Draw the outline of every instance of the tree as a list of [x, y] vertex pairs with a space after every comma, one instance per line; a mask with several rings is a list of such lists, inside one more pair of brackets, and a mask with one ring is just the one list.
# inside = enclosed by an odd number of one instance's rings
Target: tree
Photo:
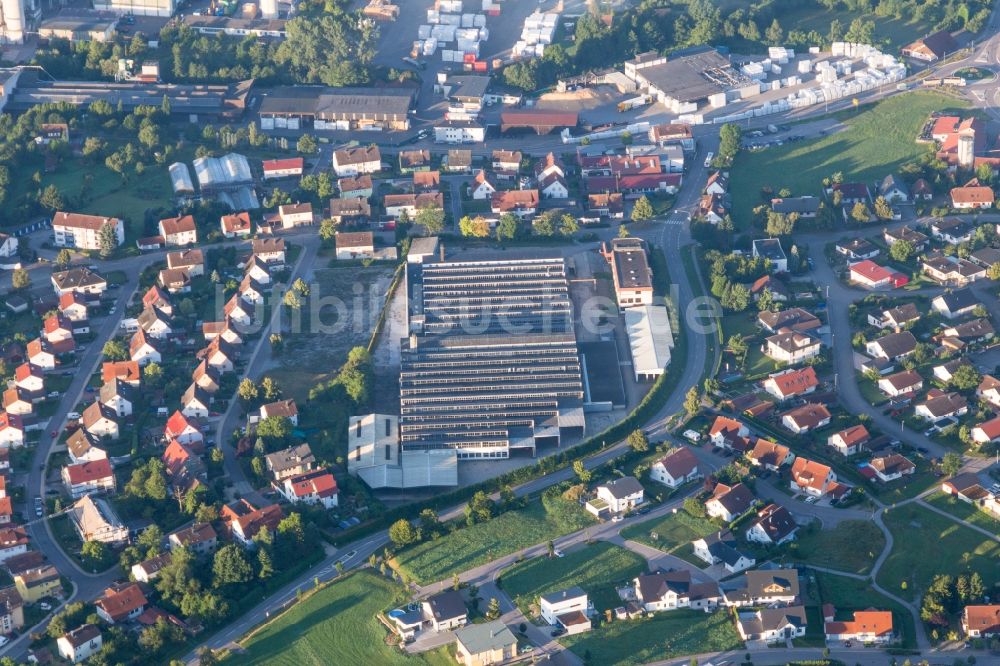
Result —
[[532, 225], [535, 234], [542, 236], [548, 237], [555, 234], [555, 223], [553, 215], [551, 212], [546, 211], [534, 219]]
[[501, 614], [499, 600], [493, 596], [489, 601], [487, 610], [485, 616], [488, 620], [495, 620], [499, 618]]
[[789, 215], [773, 211], [768, 211], [765, 232], [770, 236], [786, 236], [791, 234], [794, 228], [794, 219]]
[[50, 184], [42, 191], [38, 198], [39, 205], [50, 210], [58, 210], [63, 208], [65, 204], [62, 196], [58, 189], [54, 184]]
[[105, 543], [98, 541], [86, 541], [81, 548], [81, 555], [85, 560], [89, 561], [92, 566], [100, 566], [110, 554], [108, 548]]
[[390, 539], [397, 548], [404, 547], [412, 543], [416, 540], [416, 534], [410, 522], [404, 519], [399, 519], [390, 526], [388, 534]]
[[327, 245], [331, 244], [334, 240], [336, 236], [336, 224], [331, 218], [325, 218], [320, 223], [318, 234], [322, 242]]
[[111, 339], [103, 345], [102, 352], [105, 358], [109, 361], [121, 361], [129, 359], [129, 351], [121, 340], [115, 339]]
[[649, 450], [649, 441], [645, 432], [640, 429], [635, 429], [627, 436], [627, 441], [632, 450], [636, 452], [644, 452]]
[[758, 298], [757, 305], [759, 312], [765, 312], [771, 310], [774, 305], [774, 301], [772, 293], [769, 288], [765, 287]]
[[294, 310], [299, 310], [302, 306], [302, 301], [298, 294], [292, 290], [288, 290], [284, 292], [282, 301], [285, 306]]
[[850, 215], [853, 220], [859, 223], [866, 223], [870, 220], [871, 215], [866, 205], [862, 202], [858, 201], [854, 205], [851, 211]]
[[298, 140], [296, 144], [296, 149], [300, 154], [307, 155], [315, 154], [317, 150], [317, 144], [314, 138], [308, 134], [303, 134]]
[[569, 236], [575, 233], [579, 230], [579, 225], [576, 219], [573, 215], [567, 213], [561, 216], [560, 221], [559, 233], [564, 236]]
[[258, 395], [258, 388], [249, 377], [242, 379], [238, 387], [237, 394], [240, 399], [248, 403], [257, 399]]
[[893, 260], [904, 263], [910, 260], [916, 253], [916, 249], [911, 241], [905, 239], [901, 239], [896, 241], [890, 246], [889, 251], [890, 256]]
[[419, 209], [414, 220], [416, 224], [423, 226], [427, 233], [431, 235], [439, 234], [444, 228], [445, 215], [443, 209], [433, 206], [428, 206]]
[[947, 452], [943, 458], [941, 464], [941, 469], [947, 476], [951, 477], [956, 475], [962, 467], [962, 458], [958, 453], [952, 452]]
[[892, 219], [894, 215], [892, 208], [888, 201], [882, 196], [880, 196], [875, 199], [874, 210], [875, 214], [879, 219], [886, 220]]
[[217, 587], [245, 583], [253, 579], [253, 568], [247, 560], [242, 548], [235, 544], [228, 544], [219, 549], [214, 556], [212, 569], [213, 575], [213, 585]]
[[260, 388], [265, 400], [272, 401], [276, 400], [281, 396], [281, 391], [272, 377], [266, 376], [262, 380]]
[[115, 229], [110, 223], [104, 223], [101, 227], [98, 234], [98, 245], [101, 258], [108, 258], [114, 253], [118, 245], [118, 241]]
[[620, 224], [618, 232], [618, 238], [626, 238], [630, 236], [630, 232], [624, 224]]
[[774, 46], [780, 46], [784, 37], [784, 33], [777, 18], [775, 18], [765, 32], [765, 38], [768, 44]]
[[692, 386], [688, 391], [685, 396], [684, 404], [683, 405], [686, 412], [690, 415], [697, 413], [700, 408], [700, 396], [696, 386]]
[[64, 248], [65, 249], [60, 250], [56, 257], [54, 261], [55, 265], [61, 269], [65, 269], [72, 261], [72, 255], [69, 250]]
[[489, 521], [493, 517], [495, 509], [495, 503], [488, 497], [484, 491], [477, 491], [473, 496], [465, 508], [466, 521], [468, 525]]
[[512, 239], [516, 236], [519, 226], [516, 216], [510, 213], [505, 213], [500, 216], [495, 232], [498, 241], [508, 240]]
[[467, 216], [463, 216], [459, 221], [459, 229], [461, 234], [467, 237], [484, 238], [490, 235], [489, 225], [483, 217], [477, 216], [474, 218]]
[[291, 437], [293, 429], [293, 425], [287, 417], [279, 416], [270, 416], [259, 421], [257, 431], [258, 436], [267, 440], [280, 443]]
[[655, 212], [651, 203], [647, 197], [643, 195], [635, 203], [632, 210], [630, 219], [634, 222], [638, 222], [648, 220], [654, 216]]
[[586, 469], [582, 460], [576, 460], [573, 464], [573, 468], [574, 472], [581, 482], [585, 484], [590, 482], [592, 475], [590, 471]]
[[977, 369], [971, 364], [961, 364], [952, 375], [951, 383], [957, 390], [961, 391], [970, 390], [978, 386], [981, 380], [981, 376]]
[[992, 184], [993, 176], [993, 167], [987, 163], [982, 163], [976, 167], [975, 172], [977, 180], [979, 180], [981, 184], [986, 185]]
[[987, 273], [988, 278], [995, 281], [1000, 279], [1000, 262], [995, 262], [988, 268]]
[[722, 160], [726, 163], [731, 163], [740, 149], [742, 141], [742, 129], [737, 123], [726, 123], [720, 129], [720, 141], [719, 154]]
[[31, 279], [28, 271], [22, 268], [18, 268], [13, 271], [11, 276], [13, 289], [18, 290], [24, 290], [29, 288], [31, 283]]

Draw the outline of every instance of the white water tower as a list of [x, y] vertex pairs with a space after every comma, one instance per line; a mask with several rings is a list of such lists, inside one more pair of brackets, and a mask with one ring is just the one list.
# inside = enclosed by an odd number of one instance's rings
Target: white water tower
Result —
[[260, 7], [262, 18], [267, 19], [277, 19], [278, 15], [277, 0], [261, 0]]
[[958, 155], [958, 163], [961, 168], [972, 168], [974, 163], [974, 143], [975, 141], [973, 133], [964, 133], [959, 136], [957, 149]]

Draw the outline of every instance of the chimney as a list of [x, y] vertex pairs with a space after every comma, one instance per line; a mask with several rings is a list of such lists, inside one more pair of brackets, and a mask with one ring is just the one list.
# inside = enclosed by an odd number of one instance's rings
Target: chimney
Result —
[[445, 250], [444, 243], [439, 241], [439, 258], [441, 262], [445, 262]]

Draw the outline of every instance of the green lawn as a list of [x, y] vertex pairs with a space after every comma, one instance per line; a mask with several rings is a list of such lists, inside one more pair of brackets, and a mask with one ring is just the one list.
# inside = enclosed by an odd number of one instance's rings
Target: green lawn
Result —
[[443, 537], [418, 544], [399, 553], [394, 560], [395, 565], [407, 578], [422, 584], [438, 581], [522, 549], [595, 524], [593, 519], [577, 503], [548, 495], [540, 502], [534, 501], [528, 508], [504, 513], [487, 522], [461, 528]]
[[651, 618], [617, 621], [599, 626], [590, 632], [562, 639], [561, 642], [581, 658], [590, 653], [589, 663], [605, 666], [631, 666], [683, 655], [739, 649], [743, 646], [729, 613], [723, 610], [710, 614], [688, 610], [676, 610], [656, 614]]
[[405, 589], [384, 578], [367, 572], [359, 572], [334, 583], [293, 607], [270, 624], [242, 642], [245, 652], [231, 657], [228, 661], [244, 665], [258, 664], [298, 666], [335, 664], [449, 664], [442, 654], [432, 653], [427, 660], [421, 656], [410, 657], [385, 644], [386, 630], [375, 615], [405, 600]]
[[561, 558], [538, 557], [514, 566], [502, 575], [500, 584], [524, 613], [530, 616], [529, 608], [536, 603], [539, 596], [577, 586], [585, 590], [598, 613], [621, 604], [613, 585], [632, 579], [647, 570], [646, 561], [638, 555], [626, 549], [604, 542], [598, 542], [567, 554]]
[[977, 509], [969, 503], [957, 499], [953, 496], [938, 492], [923, 499], [935, 507], [977, 526], [990, 531], [1000, 536], [1000, 520], [985, 512]]
[[907, 162], [932, 149], [929, 144], [916, 144], [915, 139], [930, 113], [963, 106], [962, 102], [935, 92], [916, 91], [908, 94], [894, 96], [844, 119], [847, 129], [816, 140], [790, 144], [755, 153], [742, 152], [737, 155], [730, 179], [733, 200], [741, 203], [734, 210], [734, 217], [738, 226], [745, 228], [749, 223], [751, 209], [761, 201], [762, 187], [771, 186], [775, 192], [787, 186], [794, 195], [821, 194], [822, 179], [840, 170], [846, 181], [873, 182]]
[[[884, 515], [884, 519], [894, 538], [893, 550], [879, 571], [877, 581], [887, 590], [900, 590], [904, 580], [908, 585], [909, 593], [903, 592], [904, 597], [926, 589], [935, 574], [958, 574], [968, 570], [979, 572], [988, 589], [1000, 579], [1000, 544], [947, 518], [914, 503], [888, 510]], [[968, 553], [968, 564], [963, 560]]]
[[788, 555], [790, 559], [814, 565], [853, 573], [864, 574], [868, 573], [885, 545], [885, 538], [880, 529], [872, 523], [863, 521], [846, 521], [831, 529], [813, 528], [805, 528], [801, 530], [796, 540], [788, 546]]
[[645, 522], [625, 528], [621, 533], [623, 537], [658, 549], [671, 554], [681, 554], [677, 551], [689, 552], [691, 541], [708, 535], [720, 529], [707, 518], [701, 518], [693, 516], [681, 508], [676, 513], [668, 515], [658, 520]]
[[910, 457], [917, 465], [917, 469], [912, 475], [906, 476], [901, 479], [887, 483], [869, 484], [868, 490], [870, 494], [879, 499], [882, 503], [890, 505], [897, 502], [913, 498], [939, 483], [938, 479], [929, 468], [929, 464], [923, 459]]
[[874, 590], [868, 582], [827, 573], [815, 571], [819, 597], [818, 603], [832, 603], [837, 609], [837, 619], [851, 619], [853, 611], [873, 608], [892, 611], [897, 632], [901, 632], [903, 645], [907, 647], [916, 647], [913, 617], [903, 606]]

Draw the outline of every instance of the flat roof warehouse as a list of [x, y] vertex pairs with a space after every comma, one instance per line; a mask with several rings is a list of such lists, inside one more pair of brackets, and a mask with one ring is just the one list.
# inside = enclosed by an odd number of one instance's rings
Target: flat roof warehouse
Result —
[[652, 58], [646, 53], [627, 63], [627, 72], [630, 65], [634, 70], [636, 79], [653, 89], [661, 96], [668, 97], [681, 103], [696, 102], [718, 93], [722, 93], [751, 83], [749, 79], [736, 71], [727, 58], [711, 47], [699, 47], [672, 55], [669, 60]]
[[261, 102], [260, 115], [266, 117], [308, 117], [326, 120], [336, 120], [359, 115], [368, 116], [375, 120], [406, 118], [413, 100], [414, 90], [404, 88], [381, 88], [377, 89], [312, 87], [283, 87], [269, 91]]

